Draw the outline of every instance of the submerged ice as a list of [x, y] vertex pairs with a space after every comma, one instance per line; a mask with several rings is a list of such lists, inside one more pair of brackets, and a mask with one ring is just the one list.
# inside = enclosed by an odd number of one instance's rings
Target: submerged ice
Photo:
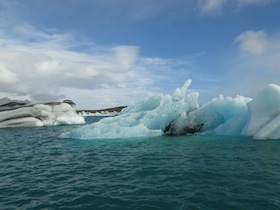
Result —
[[187, 90], [192, 80], [188, 80], [181, 88], [177, 88], [172, 95], [156, 95], [123, 110], [118, 116], [105, 118], [96, 123], [79, 128], [68, 133], [63, 133], [61, 137], [83, 139], [114, 138], [144, 137], [166, 135], [183, 135], [187, 134], [210, 135], [247, 136], [259, 139], [280, 139], [280, 86], [272, 84], [268, 86], [253, 99], [241, 96], [231, 97], [226, 97], [220, 96], [199, 107], [198, 100], [199, 93], [193, 92], [186, 95]]

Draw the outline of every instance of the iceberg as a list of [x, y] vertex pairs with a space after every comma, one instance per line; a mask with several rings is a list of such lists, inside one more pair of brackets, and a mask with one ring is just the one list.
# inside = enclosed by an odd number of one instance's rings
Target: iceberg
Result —
[[71, 132], [62, 134], [61, 137], [65, 138], [88, 139], [120, 138], [139, 137], [159, 136], [164, 134], [163, 131], [167, 125], [181, 113], [194, 110], [198, 108], [198, 93], [194, 92], [187, 95], [185, 94], [192, 80], [188, 80], [183, 86], [182, 88], [177, 88], [172, 96], [159, 94], [151, 97], [130, 107], [123, 109], [117, 116], [105, 118], [95, 123], [81, 127], [81, 129], [74, 130]]
[[181, 88], [177, 88], [172, 95], [163, 95], [161, 94], [153, 96], [130, 107], [123, 109], [118, 116], [105, 118], [93, 124], [81, 127], [72, 131], [62, 134], [61, 137], [65, 138], [88, 139], [125, 138], [138, 137], [145, 137], [167, 135], [216, 135], [239, 136], [251, 137], [257, 139], [280, 139], [280, 86], [272, 84], [263, 90], [253, 99], [244, 96], [228, 97], [220, 96], [201, 106], [198, 103], [199, 92], [193, 92], [186, 94], [192, 80], [188, 80]]
[[74, 108], [74, 102], [67, 100], [63, 102], [34, 102], [15, 100], [11, 100], [7, 98], [2, 98], [4, 99], [0, 99], [0, 128], [9, 127], [17, 127], [44, 126], [61, 125], [78, 124], [82, 124], [86, 122], [83, 117], [77, 114]]

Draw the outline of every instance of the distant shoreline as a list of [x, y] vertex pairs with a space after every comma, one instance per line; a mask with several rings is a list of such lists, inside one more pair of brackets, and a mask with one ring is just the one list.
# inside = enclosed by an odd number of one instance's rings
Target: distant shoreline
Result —
[[118, 107], [109, 108], [105, 109], [91, 110], [76, 110], [77, 113], [84, 112], [89, 113], [93, 113], [94, 115], [94, 113], [109, 112], [118, 112], [123, 111], [121, 110], [125, 108], [128, 106], [120, 106]]

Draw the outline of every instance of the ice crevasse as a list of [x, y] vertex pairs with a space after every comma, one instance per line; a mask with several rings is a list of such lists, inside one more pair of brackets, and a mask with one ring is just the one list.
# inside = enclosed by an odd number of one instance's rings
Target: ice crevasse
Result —
[[186, 94], [187, 90], [191, 83], [189, 79], [181, 88], [177, 88], [172, 95], [156, 95], [149, 98], [123, 110], [118, 116], [105, 118], [96, 123], [90, 125], [84, 126], [70, 132], [62, 134], [61, 137], [68, 138], [86, 139], [142, 137], [166, 135], [184, 135], [189, 134], [208, 135], [248, 136], [257, 139], [280, 139], [280, 86], [274, 84], [270, 84], [264, 89], [253, 99], [241, 96], [231, 97], [226, 97], [220, 96], [215, 98], [200, 107], [198, 103], [199, 92], [193, 92]]

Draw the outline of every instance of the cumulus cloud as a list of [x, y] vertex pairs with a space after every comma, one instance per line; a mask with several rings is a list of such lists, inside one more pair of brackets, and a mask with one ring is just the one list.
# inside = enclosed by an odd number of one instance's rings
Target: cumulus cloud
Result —
[[255, 55], [262, 55], [265, 51], [267, 47], [268, 43], [266, 35], [264, 31], [262, 30], [260, 31], [248, 31], [244, 32], [238, 36], [236, 37], [235, 42], [237, 42], [239, 45], [239, 49], [244, 52]]
[[[50, 51], [44, 53], [42, 49], [31, 53], [27, 47], [26, 50], [22, 51], [23, 46], [20, 46], [21, 50], [19, 51], [13, 49], [0, 51], [1, 80], [0, 85], [2, 91], [16, 93], [20, 95], [26, 95], [30, 94], [34, 99], [45, 99], [49, 98], [56, 99], [63, 97], [59, 90], [60, 87], [95, 88], [105, 83], [114, 86], [130, 77], [130, 72], [132, 70], [137, 54], [137, 47], [125, 46], [120, 46], [108, 49], [108, 52], [98, 56], [103, 57], [98, 61], [98, 57], [92, 56], [92, 61], [87, 60], [88, 55], [83, 55], [83, 53], [75, 53], [69, 56], [72, 53], [65, 50], [60, 50], [60, 52], [63, 56], [56, 56], [57, 52], [52, 54]], [[74, 54], [78, 54], [79, 60], [73, 58]]]
[[[180, 65], [189, 65], [175, 60], [142, 57], [138, 46], [121, 45], [115, 46], [100, 46], [82, 39], [78, 39], [72, 34], [61, 34], [48, 31], [40, 31], [30, 25], [15, 26], [11, 29], [8, 34], [0, 34], [0, 91], [8, 96], [20, 96], [37, 100], [57, 100], [67, 97], [77, 101], [76, 102], [82, 101], [81, 95], [91, 98], [99, 99], [97, 107], [101, 104], [108, 107], [115, 105], [127, 105], [132, 101], [139, 100], [155, 91], [156, 83], [163, 80], [167, 80], [172, 73], [173, 67]], [[82, 47], [83, 51], [75, 50]], [[13, 36], [21, 38], [15, 40]], [[81, 102], [85, 108], [86, 103]]]
[[252, 96], [267, 85], [271, 83], [280, 84], [280, 51], [279, 53], [280, 45], [280, 34], [271, 34], [267, 33], [263, 30], [259, 31], [245, 31], [235, 38], [234, 42], [238, 44], [237, 46], [239, 50], [237, 53], [232, 56], [231, 61], [229, 65], [231, 69], [231, 81], [234, 81], [231, 85], [229, 84], [231, 90], [234, 90], [234, 93], [230, 92], [229, 94], [232, 95], [237, 94], [241, 92], [248, 96]]

